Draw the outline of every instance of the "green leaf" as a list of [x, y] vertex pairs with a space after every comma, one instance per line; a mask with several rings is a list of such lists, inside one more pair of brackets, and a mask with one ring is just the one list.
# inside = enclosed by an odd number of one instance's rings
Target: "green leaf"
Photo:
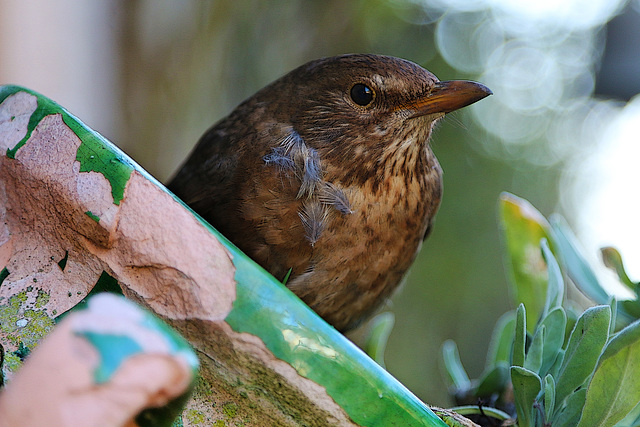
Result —
[[286, 283], [287, 285], [289, 279], [292, 272], [292, 268], [290, 268], [287, 272], [285, 276], [282, 281], [282, 284], [286, 286]]
[[558, 215], [551, 216], [551, 223], [554, 233], [554, 241], [557, 250], [562, 257], [569, 275], [578, 288], [598, 304], [608, 304], [609, 296], [597, 279], [595, 274], [579, 251], [575, 236], [562, 217]]
[[548, 374], [552, 375], [555, 378], [553, 379], [557, 378], [559, 372], [561, 367], [564, 360], [565, 349], [560, 349], [562, 350], [559, 350], [557, 355], [551, 366], [548, 371]]
[[488, 371], [479, 379], [475, 394], [479, 397], [483, 397], [490, 396], [495, 393], [501, 394], [506, 388], [509, 378], [509, 365], [505, 362], [498, 362], [492, 369]]
[[609, 301], [609, 305], [611, 309], [611, 315], [609, 333], [610, 337], [612, 337], [615, 332], [617, 321], [617, 308], [618, 306], [616, 298], [612, 296]]
[[545, 318], [542, 319], [541, 326], [545, 327], [545, 333], [543, 347], [543, 352], [542, 365], [539, 371], [541, 374], [548, 373], [555, 361], [564, 342], [566, 322], [566, 317], [564, 309], [561, 307], [557, 307], [547, 314]]
[[[504, 412], [487, 406], [481, 408], [477, 405], [465, 405], [446, 409], [435, 407], [431, 407], [432, 410], [443, 423], [443, 427], [474, 427], [478, 425], [470, 421], [468, 417], [478, 416], [482, 415], [500, 420], [507, 420], [511, 417]], [[399, 425], [392, 420], [388, 420], [390, 426], [395, 426]]]
[[542, 387], [541, 379], [536, 373], [524, 368], [517, 366], [511, 366], [511, 378], [512, 382], [519, 427], [526, 427], [533, 426], [534, 418], [533, 405]]
[[375, 361], [381, 366], [385, 368], [384, 355], [388, 339], [393, 327], [395, 320], [393, 313], [389, 312], [384, 312], [374, 317], [371, 322], [368, 336], [365, 342], [365, 352]]
[[636, 321], [625, 328], [613, 337], [603, 352], [587, 391], [586, 401], [582, 417], [578, 426], [612, 426], [625, 417], [640, 401], [640, 321]]
[[554, 308], [561, 307], [564, 296], [564, 283], [561, 271], [559, 266], [549, 247], [548, 241], [544, 239], [540, 242], [543, 257], [547, 265], [548, 275], [548, 284], [544, 308], [540, 317], [543, 318]]
[[625, 314], [628, 318], [635, 319], [640, 318], [640, 300], [625, 300], [619, 301], [617, 307], [621, 314]]
[[565, 343], [568, 343], [570, 335], [574, 328], [579, 318], [585, 310], [583, 308], [578, 306], [575, 302], [569, 300], [565, 302], [565, 306], [563, 307], [566, 313], [567, 321], [565, 332]]
[[593, 372], [603, 348], [607, 341], [611, 311], [609, 306], [598, 306], [587, 309], [578, 320], [572, 332], [567, 346], [562, 364], [556, 377], [556, 406], [560, 406], [563, 400], [573, 391], [585, 383]]
[[506, 421], [512, 418], [511, 416], [505, 412], [489, 406], [467, 405], [460, 406], [454, 406], [453, 408], [445, 409], [437, 408], [432, 406], [433, 411], [442, 419], [443, 419], [448, 426], [474, 427], [478, 426], [467, 419], [461, 424], [452, 424], [449, 419], [442, 418], [443, 411], [449, 412], [453, 411], [465, 417], [469, 417], [475, 415], [482, 415], [493, 418], [500, 421]]
[[516, 316], [515, 335], [513, 344], [512, 361], [512, 365], [521, 367], [524, 366], [525, 358], [526, 332], [526, 311], [524, 305], [520, 304], [516, 311]]
[[547, 286], [547, 270], [539, 248], [541, 239], [549, 239], [550, 227], [544, 216], [527, 201], [508, 193], [502, 193], [500, 197], [500, 221], [503, 232], [503, 240], [506, 247], [506, 269], [510, 280], [514, 298], [517, 304], [524, 303], [527, 308], [527, 321], [529, 333], [533, 331], [537, 320], [545, 305], [545, 298]]
[[510, 311], [501, 316], [497, 322], [494, 328], [489, 346], [486, 362], [485, 369], [489, 369], [501, 362], [509, 363], [514, 340], [516, 315], [514, 311]]
[[632, 291], [636, 294], [638, 283], [631, 281], [631, 280], [626, 272], [622, 259], [621, 255], [617, 249], [613, 247], [601, 247], [601, 253], [604, 265], [614, 271], [617, 275], [621, 282], [625, 285]]
[[577, 424], [581, 415], [585, 403], [586, 389], [582, 388], [570, 394], [566, 401], [566, 404], [558, 414], [554, 416], [551, 425], [554, 427], [575, 427]]
[[624, 419], [617, 423], [615, 427], [636, 427], [640, 425], [640, 402], [637, 406], [627, 414]]
[[548, 424], [553, 414], [555, 406], [555, 381], [551, 375], [546, 375], [544, 379], [544, 398], [545, 418], [545, 422]]
[[456, 343], [452, 340], [448, 340], [443, 343], [441, 353], [442, 359], [442, 365], [450, 385], [456, 390], [469, 390], [471, 386], [471, 383], [467, 374], [460, 360], [459, 354]]
[[528, 369], [534, 372], [538, 373], [542, 365], [543, 347], [546, 331], [546, 327], [543, 325], [537, 328], [533, 338], [526, 355], [524, 366], [524, 368]]

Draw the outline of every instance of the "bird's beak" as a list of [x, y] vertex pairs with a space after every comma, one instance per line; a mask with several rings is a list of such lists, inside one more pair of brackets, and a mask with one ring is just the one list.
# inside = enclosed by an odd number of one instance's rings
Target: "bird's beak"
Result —
[[410, 117], [411, 118], [432, 114], [443, 113], [448, 113], [472, 104], [492, 94], [491, 90], [485, 86], [477, 82], [461, 80], [453, 80], [437, 82], [430, 93], [415, 100], [404, 108], [408, 107], [413, 112]]

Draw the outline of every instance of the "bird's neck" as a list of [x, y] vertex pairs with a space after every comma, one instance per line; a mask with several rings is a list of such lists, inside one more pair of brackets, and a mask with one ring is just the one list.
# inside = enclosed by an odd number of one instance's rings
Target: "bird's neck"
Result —
[[404, 194], [410, 187], [423, 185], [426, 179], [440, 174], [440, 167], [436, 158], [426, 142], [413, 139], [406, 139], [402, 143], [385, 145], [381, 147], [368, 147], [363, 144], [346, 151], [343, 155], [337, 156], [333, 153], [327, 153], [320, 150], [319, 156], [323, 171], [324, 178], [328, 181], [343, 187], [356, 187], [364, 189], [374, 195], [381, 195], [400, 192]]

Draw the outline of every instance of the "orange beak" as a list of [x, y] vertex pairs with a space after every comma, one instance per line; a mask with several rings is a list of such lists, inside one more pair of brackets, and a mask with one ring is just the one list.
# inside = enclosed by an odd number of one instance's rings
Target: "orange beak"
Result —
[[416, 100], [407, 106], [414, 111], [410, 118], [418, 117], [430, 114], [443, 113], [448, 113], [472, 104], [492, 94], [491, 90], [485, 86], [477, 82], [461, 80], [454, 80], [437, 82], [430, 93]]

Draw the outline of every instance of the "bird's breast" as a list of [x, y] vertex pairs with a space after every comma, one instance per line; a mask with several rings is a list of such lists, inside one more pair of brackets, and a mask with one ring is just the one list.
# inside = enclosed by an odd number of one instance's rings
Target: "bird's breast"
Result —
[[[264, 166], [260, 177], [243, 183], [253, 189], [241, 192], [251, 195], [242, 201], [241, 216], [251, 225], [252, 237], [246, 235], [247, 244], [241, 248], [277, 277], [282, 278], [291, 267], [292, 273], [288, 286], [325, 319], [331, 313], [349, 313], [350, 319], [326, 319], [335, 325], [351, 324], [367, 314], [395, 289], [417, 253], [426, 230], [439, 205], [441, 193], [441, 172], [435, 157], [417, 160], [411, 163], [415, 167], [407, 173], [408, 161], [388, 162], [389, 167], [371, 162], [363, 166], [367, 179], [351, 180], [348, 173], [335, 166], [293, 132], [280, 144], [263, 155]], [[342, 303], [350, 310], [340, 310]]]
[[432, 187], [418, 180], [408, 182], [400, 177], [390, 179], [382, 186], [371, 183], [359, 186], [341, 188], [352, 210], [346, 214], [330, 210], [321, 236], [316, 241], [310, 254], [308, 267], [304, 273], [295, 278], [288, 286], [322, 316], [339, 328], [352, 327], [365, 317], [393, 292], [409, 267], [421, 245], [426, 230], [440, 203], [440, 174], [432, 176], [438, 183]]
[[[343, 190], [351, 206], [351, 212], [347, 215], [332, 215], [323, 235], [316, 244], [319, 250], [324, 242], [331, 248], [340, 248], [341, 253], [332, 258], [336, 261], [346, 262], [354, 256], [361, 257], [364, 271], [374, 266], [377, 273], [383, 274], [387, 270], [398, 268], [406, 269], [415, 255], [427, 227], [439, 204], [440, 192], [433, 192], [417, 179], [408, 182], [406, 177], [388, 177], [383, 184], [366, 183], [362, 186], [347, 188]], [[341, 256], [342, 260], [334, 259]]]

